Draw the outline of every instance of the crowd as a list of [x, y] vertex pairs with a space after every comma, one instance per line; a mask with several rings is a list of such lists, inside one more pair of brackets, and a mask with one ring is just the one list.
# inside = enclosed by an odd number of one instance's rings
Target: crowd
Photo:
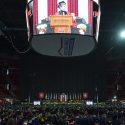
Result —
[[58, 105], [44, 106], [40, 106], [26, 105], [28, 106], [20, 105], [13, 105], [9, 106], [6, 106], [0, 107], [0, 125], [125, 125], [125, 108], [123, 107], [118, 106], [112, 107], [113, 106], [108, 107], [104, 106], [98, 107], [91, 106], [87, 107], [78, 105]]

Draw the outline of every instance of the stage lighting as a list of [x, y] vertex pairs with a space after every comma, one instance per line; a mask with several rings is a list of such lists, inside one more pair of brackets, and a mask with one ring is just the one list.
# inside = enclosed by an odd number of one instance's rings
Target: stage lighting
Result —
[[121, 30], [120, 37], [123, 39], [125, 39], [125, 30], [123, 30], [122, 32]]

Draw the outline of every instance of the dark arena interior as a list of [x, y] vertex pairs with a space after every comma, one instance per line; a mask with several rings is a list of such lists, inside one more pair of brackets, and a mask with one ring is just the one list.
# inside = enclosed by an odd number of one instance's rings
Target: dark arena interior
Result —
[[[100, 0], [100, 10], [101, 14], [100, 19], [100, 24], [98, 36], [98, 43], [94, 38], [96, 44], [92, 41], [93, 45], [90, 47], [91, 42], [89, 43], [81, 44], [82, 38], [83, 36], [77, 34], [77, 40], [79, 47], [73, 43], [76, 50], [69, 51], [71, 50], [62, 49], [62, 55], [55, 53], [55, 47], [58, 40], [53, 41], [49, 35], [43, 35], [43, 31], [36, 35], [32, 27], [30, 36], [29, 37], [26, 19], [26, 14], [27, 0], [4, 0], [0, 2], [0, 125], [125, 125], [125, 0]], [[88, 44], [91, 50], [82, 51], [82, 45], [84, 50], [85, 50]], [[39, 39], [45, 39], [43, 43], [34, 37], [39, 37]], [[60, 35], [55, 33], [53, 37], [55, 39]], [[89, 40], [87, 35], [93, 36], [89, 33], [83, 38]], [[65, 33], [61, 37], [67, 36]], [[82, 29], [79, 33], [83, 33]], [[36, 42], [29, 42], [33, 40]], [[97, 2], [99, 0], [93, 0]], [[93, 33], [95, 32], [93, 27]], [[77, 46], [79, 49], [77, 52]], [[91, 30], [91, 25], [89, 27]], [[51, 45], [49, 42], [50, 39]]]

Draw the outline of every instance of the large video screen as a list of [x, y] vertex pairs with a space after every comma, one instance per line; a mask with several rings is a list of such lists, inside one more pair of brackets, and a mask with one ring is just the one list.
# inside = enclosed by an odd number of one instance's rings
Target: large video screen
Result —
[[100, 16], [100, 5], [99, 0], [27, 0], [26, 14], [27, 28], [28, 37], [28, 41], [30, 41], [33, 49], [37, 51], [38, 53], [47, 55], [58, 56], [74, 56], [85, 55], [94, 50], [95, 46], [98, 41], [99, 32]]
[[27, 2], [28, 4], [27, 15], [30, 15], [27, 20], [28, 20], [27, 23], [28, 27], [32, 33], [34, 35], [52, 33], [68, 33], [86, 35], [92, 35], [93, 37], [93, 33], [96, 36], [97, 29], [99, 28], [98, 24], [99, 26], [100, 20], [97, 18], [100, 16], [96, 15], [95, 17], [95, 12], [96, 14], [99, 12], [99, 8], [98, 4], [99, 4], [98, 0], [55, 0], [28, 0]]
[[33, 14], [34, 18], [33, 17], [34, 25], [34, 34], [38, 34], [55, 33], [70, 33], [86, 35], [91, 35], [93, 30], [92, 27], [92, 8], [92, 4], [91, 0], [34, 0], [34, 4], [33, 8], [34, 12]]

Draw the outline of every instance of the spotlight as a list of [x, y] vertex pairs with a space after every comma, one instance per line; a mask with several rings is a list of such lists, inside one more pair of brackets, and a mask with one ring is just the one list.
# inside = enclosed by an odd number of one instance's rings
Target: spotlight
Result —
[[125, 30], [123, 30], [122, 32], [121, 30], [120, 36], [121, 38], [125, 39]]

